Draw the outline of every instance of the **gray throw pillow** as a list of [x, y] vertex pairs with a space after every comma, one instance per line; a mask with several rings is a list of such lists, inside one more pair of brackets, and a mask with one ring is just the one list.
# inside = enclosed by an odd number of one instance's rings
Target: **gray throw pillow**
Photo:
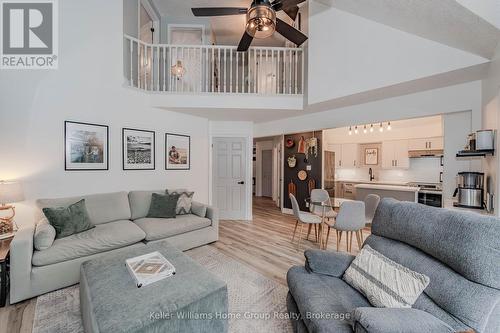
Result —
[[176, 214], [178, 215], [191, 214], [192, 212], [192, 202], [194, 194], [194, 192], [189, 192], [185, 190], [168, 190], [167, 188], [166, 193], [169, 194], [175, 194], [179, 196], [179, 197], [176, 208]]
[[56, 237], [56, 232], [54, 226], [50, 225], [47, 219], [44, 218], [38, 222], [35, 228], [34, 239], [34, 245], [35, 249], [41, 251], [49, 248], [53, 243]]
[[152, 193], [151, 203], [147, 217], [152, 218], [176, 218], [176, 210], [177, 202], [179, 198], [179, 194], [168, 194], [164, 195], [155, 193]]
[[48, 208], [43, 208], [42, 210], [48, 221], [54, 228], [56, 232], [56, 239], [65, 237], [91, 229], [95, 227], [92, 223], [88, 214], [85, 203], [85, 198], [79, 201], [66, 207]]

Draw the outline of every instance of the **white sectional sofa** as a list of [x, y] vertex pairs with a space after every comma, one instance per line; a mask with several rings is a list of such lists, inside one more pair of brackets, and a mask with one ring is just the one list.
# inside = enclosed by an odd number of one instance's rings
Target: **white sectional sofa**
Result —
[[146, 243], [165, 240], [182, 251], [213, 242], [218, 240], [218, 215], [216, 209], [194, 201], [192, 207], [192, 214], [180, 215], [171, 219], [147, 218], [152, 193], [165, 193], [160, 191], [138, 191], [98, 194], [56, 199], [37, 199], [38, 219], [43, 217], [42, 208], [67, 206], [84, 198], [91, 221], [96, 227], [81, 233], [58, 239], [49, 248], [39, 251], [34, 248], [34, 240], [35, 226], [19, 230], [11, 243], [10, 258], [10, 300], [11, 304], [78, 283], [81, 264], [102, 254], [137, 247], [143, 247]]

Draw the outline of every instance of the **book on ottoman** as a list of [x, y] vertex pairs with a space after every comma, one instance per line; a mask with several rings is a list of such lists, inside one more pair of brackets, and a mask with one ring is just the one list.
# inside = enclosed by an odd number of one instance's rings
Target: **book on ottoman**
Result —
[[126, 259], [126, 266], [135, 283], [138, 288], [145, 286], [171, 276], [175, 274], [175, 268], [162, 254], [157, 251], [128, 259]]

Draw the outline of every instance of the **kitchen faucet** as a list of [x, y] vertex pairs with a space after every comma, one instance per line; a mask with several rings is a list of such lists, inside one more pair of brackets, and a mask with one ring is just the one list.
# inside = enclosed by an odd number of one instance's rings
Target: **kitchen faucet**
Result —
[[372, 168], [369, 168], [369, 178], [370, 182], [374, 180], [375, 178], [374, 174], [373, 176], [373, 172]]

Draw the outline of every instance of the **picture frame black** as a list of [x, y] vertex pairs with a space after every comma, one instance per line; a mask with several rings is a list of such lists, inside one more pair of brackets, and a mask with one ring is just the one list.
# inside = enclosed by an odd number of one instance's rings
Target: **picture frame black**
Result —
[[[191, 160], [191, 137], [188, 135], [177, 134], [171, 133], [165, 133], [165, 145], [164, 149], [165, 157], [164, 164], [165, 162], [165, 170], [190, 170]], [[172, 146], [176, 146], [172, 143], [174, 142], [183, 143], [181, 149], [187, 149], [186, 158], [188, 163], [182, 163], [177, 165], [173, 163], [169, 162], [170, 156], [170, 151]], [[187, 145], [185, 148], [185, 140], [187, 140]], [[182, 152], [179, 153], [181, 154], [180, 158], [182, 161]]]
[[[125, 127], [126, 128], [122, 128], [122, 171], [148, 170], [156, 170], [156, 132], [151, 130], [138, 129]], [[151, 153], [151, 158], [152, 162], [150, 167], [145, 167], [145, 166], [133, 168], [134, 167], [127, 166], [126, 148], [125, 146], [126, 144], [125, 140], [126, 140], [125, 136], [127, 131], [141, 132], [150, 134], [152, 139], [151, 149], [150, 147]]]
[[[65, 171], [109, 171], [109, 126], [100, 124], [73, 121], [64, 121], [64, 165]], [[72, 146], [69, 145], [69, 140], [68, 135], [70, 130], [68, 126], [80, 126], [84, 127], [88, 126], [89, 128], [93, 127], [103, 129], [105, 130], [105, 142], [103, 142], [103, 157], [101, 163], [93, 162], [92, 163], [76, 162], [71, 161], [71, 152]], [[99, 167], [94, 167], [93, 163], [102, 165]]]

